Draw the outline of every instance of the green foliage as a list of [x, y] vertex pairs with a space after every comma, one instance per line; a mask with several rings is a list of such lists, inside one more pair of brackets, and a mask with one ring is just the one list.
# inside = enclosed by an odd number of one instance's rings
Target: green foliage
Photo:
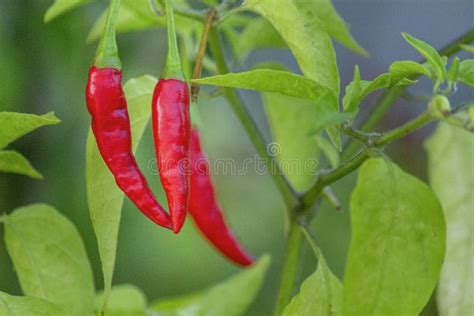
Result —
[[40, 116], [29, 114], [10, 112], [0, 112], [0, 123], [2, 127], [0, 131], [0, 172], [5, 172], [21, 174], [36, 179], [42, 179], [42, 175], [36, 170], [24, 156], [17, 152], [12, 150], [1, 150], [14, 141], [22, 136], [31, 132], [40, 127], [48, 125], [54, 125], [60, 123], [60, 120], [55, 117], [53, 112]]
[[55, 0], [55, 2], [49, 7], [44, 16], [44, 20], [46, 24], [47, 23], [59, 16], [76, 8], [83, 5], [91, 2], [95, 0]]
[[462, 49], [468, 52], [473, 53], [474, 53], [474, 46], [470, 45], [464, 45], [462, 44], [460, 45]]
[[[286, 42], [294, 55], [304, 75], [330, 90], [334, 96], [334, 103], [331, 104], [331, 109], [334, 113], [339, 111], [338, 101], [339, 91], [339, 75], [336, 62], [336, 58], [333, 46], [329, 36], [325, 31], [321, 29], [320, 25], [311, 15], [303, 12], [313, 12], [312, 3], [303, 1], [297, 5], [295, 1], [291, 0], [274, 1], [268, 0], [259, 1], [255, 0], [250, 0], [245, 3], [246, 8], [254, 11], [266, 18], [275, 28]], [[342, 146], [340, 138], [340, 133], [338, 127], [333, 127], [328, 129], [329, 136], [336, 147], [341, 150]]]
[[351, 215], [352, 237], [344, 277], [344, 315], [417, 315], [423, 309], [436, 285], [445, 251], [445, 224], [442, 209], [436, 197], [426, 185], [416, 178], [404, 172], [397, 166], [381, 158], [372, 158], [365, 162], [360, 169], [358, 182], [351, 196]]
[[[473, 187], [469, 174], [472, 158], [464, 152], [474, 146], [472, 134], [442, 124], [428, 143], [430, 183], [444, 206], [448, 226], [447, 255], [445, 259], [445, 223], [441, 205], [427, 186], [392, 163], [379, 158], [368, 159], [361, 168], [357, 185], [351, 197], [352, 237], [343, 285], [332, 272], [319, 250], [312, 244], [319, 260], [317, 270], [301, 284], [300, 291], [285, 308], [284, 315], [415, 315], [420, 313], [435, 288], [444, 258], [437, 300], [441, 315], [469, 315], [473, 308], [472, 265], [474, 228], [469, 220]], [[195, 83], [261, 91], [273, 141], [268, 149], [276, 158], [286, 178], [280, 178], [285, 188], [287, 180], [297, 193], [289, 199], [306, 202], [306, 193], [316, 188], [319, 153], [323, 153], [334, 170], [319, 178], [341, 178], [359, 166], [351, 165], [359, 156], [341, 163], [338, 150], [342, 151], [340, 123], [353, 121], [366, 95], [381, 89], [412, 84], [423, 74], [434, 81], [434, 94], [424, 114], [467, 129], [473, 126], [474, 107], [469, 108], [471, 126], [450, 111], [448, 96], [460, 82], [474, 88], [474, 61], [455, 58], [448, 71], [446, 64], [448, 59], [428, 44], [406, 33], [402, 36], [428, 61], [423, 64], [412, 61], [395, 61], [388, 71], [372, 80], [363, 80], [358, 65], [342, 100], [343, 114], [339, 110], [340, 82], [332, 39], [362, 56], [368, 53], [353, 39], [348, 27], [336, 11], [330, 0], [247, 0], [233, 13], [249, 10], [260, 15], [217, 13], [218, 18], [226, 17], [224, 22], [218, 19], [214, 25], [228, 40], [236, 58], [243, 60], [253, 50], [263, 48], [290, 48], [304, 76], [278, 69], [260, 69], [198, 79]], [[143, 292], [133, 285], [112, 286], [123, 195], [99, 154], [93, 136], [89, 130], [86, 152], [87, 203], [97, 239], [105, 290], [95, 295], [90, 265], [80, 237], [73, 225], [53, 208], [40, 204], [24, 207], [0, 218], [5, 225], [6, 246], [18, 275], [25, 297], [16, 297], [0, 292], [0, 315], [92, 315], [106, 312], [111, 315], [243, 315], [256, 296], [269, 264], [269, 258], [265, 256], [252, 267], [211, 288], [187, 296], [161, 299], [150, 308]], [[132, 124], [133, 148], [135, 152], [150, 117], [149, 105], [156, 79], [148, 75], [128, 81], [124, 86]], [[176, 20], [185, 71], [190, 75], [202, 28], [203, 11], [192, 11], [188, 0], [176, 0]], [[0, 111], [0, 149], [4, 148], [17, 138], [42, 126], [60, 123], [53, 113], [40, 116]], [[117, 32], [129, 32], [165, 26], [165, 18], [157, 15], [150, 9], [148, 0], [123, 0], [118, 17]], [[0, 150], [0, 172], [16, 172], [38, 179], [42, 177], [21, 154], [11, 150]], [[278, 306], [283, 308], [290, 299], [300, 247], [291, 248], [287, 271], [292, 271], [282, 284], [284, 295]], [[93, 0], [56, 0], [43, 17], [46, 22]], [[102, 37], [106, 16], [104, 11], [89, 32], [88, 42]], [[226, 70], [225, 58], [215, 62], [206, 56], [203, 62], [204, 68], [214, 74], [217, 65]], [[311, 205], [298, 205], [287, 214], [311, 216]], [[408, 124], [389, 132], [390, 140], [414, 130]], [[366, 145], [381, 150], [367, 135]], [[320, 134], [325, 128], [334, 146]], [[220, 0], [203, 0], [207, 4], [215, 6]], [[199, 22], [190, 18], [192, 14], [200, 15]], [[449, 86], [443, 91], [439, 87], [447, 81]], [[354, 135], [363, 142], [365, 133]], [[213, 43], [213, 53], [220, 43]], [[462, 47], [472, 53], [472, 46]]]
[[33, 296], [44, 299], [61, 306], [68, 315], [91, 315], [93, 311], [93, 302], [94, 288], [91, 267], [82, 241], [74, 225], [54, 208], [44, 204], [33, 204], [16, 210], [2, 219], [5, 225], [5, 242], [20, 282], [24, 295]]
[[437, 79], [438, 85], [443, 82], [447, 79], [447, 72], [445, 66], [445, 62], [443, 59], [434, 48], [425, 42], [414, 37], [406, 33], [401, 33], [407, 42], [411, 45], [422, 54], [433, 68], [436, 79]]
[[[115, 180], [104, 163], [96, 146], [95, 140], [91, 131], [89, 131], [86, 152], [86, 167], [87, 197], [90, 215], [98, 244], [99, 253], [102, 264], [102, 270], [104, 278], [105, 298], [106, 300], [111, 288], [116, 252], [118, 233], [124, 196], [122, 192], [115, 184]], [[129, 80], [124, 86], [124, 91], [128, 101], [128, 109], [131, 120], [131, 125], [133, 144], [133, 150], [135, 151], [150, 117], [149, 105], [151, 101], [153, 90], [156, 83], [156, 79], [149, 76], [145, 76]]]
[[458, 57], [455, 57], [449, 70], [447, 75], [447, 79], [449, 83], [450, 86], [454, 85], [458, 80], [459, 76], [459, 67], [460, 61]]
[[[328, 34], [322, 30], [312, 18], [302, 14], [301, 7], [297, 6], [293, 0], [284, 0], [276, 2], [269, 0], [258, 1], [254, 0], [249, 0], [244, 4], [247, 8], [256, 12], [266, 18], [275, 28], [286, 42], [294, 55], [304, 75], [330, 90], [336, 95], [338, 95], [339, 89], [339, 76], [336, 63], [336, 56], [330, 39]], [[309, 6], [312, 4], [307, 2], [305, 3]]]
[[48, 113], [40, 116], [31, 114], [18, 113], [12, 112], [0, 112], [0, 125], [2, 128], [0, 131], [0, 149], [4, 148], [9, 144], [22, 136], [31, 132], [40, 127], [50, 125], [56, 125], [61, 121], [55, 116], [53, 112]]
[[312, 2], [305, 0], [293, 0], [305, 19], [311, 21], [320, 29], [328, 33], [333, 38], [344, 46], [361, 55], [367, 56], [368, 54], [355, 40], [350, 33], [349, 29], [345, 22], [339, 15], [332, 4], [331, 0], [320, 0], [316, 2]]
[[344, 97], [342, 102], [344, 111], [350, 113], [354, 116], [358, 113], [360, 104], [365, 97], [371, 93], [381, 89], [388, 88], [392, 87], [396, 85], [407, 85], [413, 83], [413, 81], [407, 79], [406, 77], [393, 79], [392, 73], [388, 73], [382, 74], [378, 76], [373, 80], [361, 80], [358, 66], [355, 67], [354, 74], [354, 79], [347, 85]]
[[397, 61], [391, 64], [389, 70], [391, 82], [395, 84], [405, 79], [409, 79], [420, 75], [424, 75], [430, 78], [432, 77], [430, 70], [426, 67], [416, 62], [407, 60], [408, 61]]
[[282, 316], [302, 316], [325, 315], [331, 316], [334, 315], [342, 315], [343, 287], [339, 279], [332, 273], [321, 253], [318, 256], [319, 261], [317, 270], [302, 283], [300, 292], [295, 296], [285, 310]]
[[460, 63], [459, 68], [459, 81], [463, 83], [472, 87], [474, 87], [474, 59], [468, 59], [470, 60], [465, 60]]
[[323, 95], [329, 91], [314, 80], [286, 71], [267, 69], [256, 69], [245, 72], [237, 73], [232, 73], [199, 79], [190, 81], [194, 83], [236, 88], [255, 90], [263, 92], [276, 92], [290, 96], [316, 101]]
[[425, 143], [429, 156], [429, 168], [430, 184], [438, 196], [443, 206], [447, 223], [447, 249], [439, 282], [437, 294], [437, 304], [441, 316], [456, 315], [471, 315], [474, 309], [473, 299], [474, 295], [474, 269], [472, 262], [474, 255], [474, 221], [472, 221], [472, 207], [474, 203], [474, 181], [471, 173], [472, 169], [472, 150], [474, 146], [474, 139], [473, 135], [461, 129], [440, 123], [433, 136]]
[[270, 261], [269, 256], [263, 256], [259, 261], [249, 268], [221, 283], [201, 292], [182, 297], [172, 298], [168, 300], [161, 300], [152, 305], [152, 310], [162, 316], [177, 316], [181, 315], [198, 316], [220, 316], [222, 315], [235, 316], [243, 315], [246, 310], [254, 299], [262, 283]]
[[0, 293], [0, 315], [5, 316], [27, 316], [31, 315], [40, 316], [61, 316], [65, 315], [62, 309], [58, 306], [45, 300], [38, 298], [34, 297], [22, 296], [14, 296], [1, 292]]
[[343, 104], [343, 108], [345, 112], [354, 112], [358, 106], [360, 102], [362, 91], [360, 73], [359, 67], [356, 65], [354, 72], [353, 79], [351, 83], [346, 87], [345, 95], [342, 102]]
[[234, 49], [235, 54], [244, 60], [246, 57], [252, 50], [264, 48], [287, 48], [286, 42], [283, 39], [268, 20], [260, 17], [253, 19], [246, 23], [241, 33], [237, 35], [236, 42]]
[[12, 150], [0, 150], [0, 172], [4, 172], [21, 174], [36, 179], [43, 179], [42, 175], [36, 170], [24, 156], [17, 152]]
[[[108, 301], [106, 316], [146, 316], [147, 303], [147, 299], [142, 290], [133, 285], [127, 284], [112, 287]], [[95, 303], [95, 309], [97, 314], [100, 314], [105, 297], [103, 292], [96, 294]]]
[[[272, 143], [268, 149], [277, 159], [283, 172], [297, 191], [303, 192], [311, 185], [315, 178], [318, 165], [316, 159], [318, 154], [317, 137], [310, 133], [313, 128], [318, 113], [314, 103], [310, 101], [274, 93], [263, 93], [264, 106], [272, 133]], [[313, 165], [308, 164], [312, 161]]]

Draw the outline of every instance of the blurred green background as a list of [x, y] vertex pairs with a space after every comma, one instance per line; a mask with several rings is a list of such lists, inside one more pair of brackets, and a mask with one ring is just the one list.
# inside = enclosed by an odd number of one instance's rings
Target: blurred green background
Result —
[[[44, 176], [43, 182], [9, 174], [0, 174], [0, 212], [5, 213], [28, 203], [45, 202], [55, 206], [76, 224], [85, 242], [94, 270], [97, 288], [102, 288], [102, 278], [95, 239], [87, 210], [85, 190], [85, 143], [89, 122], [84, 99], [84, 91], [88, 68], [95, 52], [95, 45], [85, 45], [85, 39], [94, 21], [106, 6], [105, 1], [92, 4], [65, 15], [48, 24], [43, 24], [43, 14], [52, 1], [24, 0], [0, 0], [0, 7], [0, 110], [42, 114], [53, 110], [63, 122], [58, 126], [42, 128], [14, 143], [10, 147], [23, 153]], [[349, 24], [355, 37], [371, 54], [370, 58], [360, 57], [336, 45], [342, 84], [351, 81], [354, 64], [360, 64], [363, 79], [370, 79], [387, 70], [389, 64], [395, 60], [420, 58], [403, 40], [399, 33], [405, 31], [430, 43], [438, 49], [473, 26], [474, 12], [472, 1], [420, 1], [416, 4], [404, 0], [390, 1], [365, 0], [361, 2], [336, 1], [335, 6]], [[150, 300], [199, 290], [223, 279], [239, 270], [216, 253], [197, 233], [189, 220], [179, 237], [159, 229], [138, 212], [130, 202], [126, 201], [121, 226], [114, 284], [131, 283], [143, 289]], [[285, 243], [284, 234], [284, 205], [269, 175], [260, 175], [250, 168], [243, 175], [219, 174], [215, 178], [219, 198], [234, 232], [248, 249], [257, 256], [266, 253], [271, 254], [272, 262], [264, 287], [248, 314], [255, 315], [268, 315], [275, 298]], [[206, 127], [203, 133], [209, 158], [213, 161], [218, 158], [232, 158], [241, 161], [256, 154], [245, 133], [227, 105], [220, 98], [202, 105], [203, 119]], [[334, 186], [343, 203], [343, 212], [337, 212], [323, 202], [314, 226], [323, 251], [335, 273], [341, 277], [350, 236], [347, 201], [354, 182], [355, 174]], [[118, 38], [125, 79], [148, 73], [158, 77], [164, 60], [165, 38], [164, 30], [149, 30], [144, 32], [120, 34]], [[420, 148], [421, 141], [433, 130], [430, 126], [391, 146], [387, 152], [405, 169], [425, 180], [425, 153]], [[400, 100], [379, 126], [380, 130], [396, 126], [424, 108], [426, 100], [407, 98]], [[288, 50], [261, 50], [252, 53], [246, 61], [231, 61], [235, 71], [246, 69], [261, 61], [280, 61], [297, 72], [297, 67]], [[15, 294], [21, 293], [11, 264], [2, 241], [0, 247], [0, 290]], [[159, 188], [158, 178], [145, 166], [154, 156], [149, 127], [139, 149], [138, 159], [153, 187]], [[259, 95], [255, 93], [241, 92], [247, 105], [270, 142], [270, 135]], [[300, 281], [316, 267], [311, 252], [307, 247], [303, 252], [304, 260], [299, 276]], [[414, 95], [429, 96], [430, 83], [423, 81], [409, 91]], [[453, 105], [468, 100], [468, 89], [461, 89], [453, 97]], [[362, 117], [369, 113], [376, 99], [373, 95], [364, 102]], [[159, 199], [163, 201], [162, 191], [158, 189]]]

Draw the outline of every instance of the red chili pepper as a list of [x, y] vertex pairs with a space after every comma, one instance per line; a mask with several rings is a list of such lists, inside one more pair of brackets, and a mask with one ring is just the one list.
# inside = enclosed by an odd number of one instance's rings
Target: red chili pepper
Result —
[[153, 132], [157, 162], [161, 182], [167, 197], [174, 232], [178, 233], [184, 224], [189, 202], [189, 147], [191, 126], [189, 108], [189, 90], [184, 78], [180, 62], [175, 31], [172, 5], [171, 0], [165, 0], [168, 25], [168, 53], [165, 71], [155, 88], [152, 103], [152, 114]]
[[154, 222], [166, 228], [171, 228], [172, 224], [169, 216], [159, 204], [149, 187], [137, 164], [131, 149], [131, 132], [126, 100], [122, 87], [122, 74], [115, 39], [114, 25], [121, 1], [113, 0], [109, 12], [105, 34], [99, 48], [94, 65], [90, 68], [88, 81], [86, 89], [86, 96], [87, 106], [92, 118], [92, 128], [100, 154], [113, 175], [119, 187], [142, 212]]
[[253, 258], [244, 251], [226, 224], [215, 196], [214, 188], [211, 177], [209, 173], [209, 164], [207, 159], [201, 148], [199, 132], [193, 128], [191, 134], [190, 154], [191, 172], [190, 181], [191, 185], [189, 211], [197, 227], [208, 240], [225, 256], [235, 263], [243, 266], [247, 266], [253, 264]]

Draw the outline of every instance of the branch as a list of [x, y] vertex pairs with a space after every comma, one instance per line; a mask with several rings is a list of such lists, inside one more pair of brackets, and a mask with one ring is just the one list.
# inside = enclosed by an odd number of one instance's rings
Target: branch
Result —
[[[378, 100], [376, 105], [374, 111], [360, 129], [362, 131], [369, 131], [373, 129], [391, 107], [395, 100], [403, 94], [405, 90], [405, 88], [401, 86], [395, 86], [386, 91]], [[450, 57], [458, 52], [463, 48], [460, 46], [474, 42], [474, 29], [472, 29], [442, 48], [439, 52], [440, 55]], [[357, 149], [357, 143], [351, 140], [348, 144], [342, 156], [344, 158], [351, 157]], [[424, 59], [419, 61], [419, 63], [423, 63], [427, 61]], [[420, 75], [412, 77], [412, 79], [416, 79]]]
[[298, 261], [302, 244], [302, 234], [298, 223], [294, 220], [291, 224], [287, 242], [285, 258], [280, 284], [276, 305], [274, 311], [274, 315], [278, 316], [282, 315], [284, 310], [290, 301], [293, 294], [294, 284], [298, 266]]
[[[193, 68], [193, 73], [192, 78], [197, 79], [201, 77], [202, 69], [202, 63], [205, 55], [207, 44], [209, 32], [216, 14], [216, 10], [210, 9], [207, 14], [202, 35], [201, 36], [199, 48], [196, 56], [194, 70]], [[200, 89], [200, 85], [192, 83], [191, 86], [191, 98], [194, 103], [197, 102]]]
[[412, 120], [401, 126], [383, 134], [373, 139], [368, 141], [365, 148], [348, 160], [346, 161], [336, 168], [324, 173], [324, 172], [319, 175], [314, 185], [303, 195], [302, 199], [305, 207], [304, 209], [308, 209], [317, 199], [325, 187], [347, 175], [356, 169], [366, 160], [376, 153], [377, 149], [382, 147], [389, 143], [399, 139], [420, 128], [436, 118], [431, 114], [433, 113], [428, 110]]

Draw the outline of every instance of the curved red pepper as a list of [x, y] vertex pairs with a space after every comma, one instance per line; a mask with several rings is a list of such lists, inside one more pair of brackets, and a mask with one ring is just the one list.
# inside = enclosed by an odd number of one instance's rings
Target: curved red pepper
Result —
[[145, 178], [139, 169], [131, 149], [131, 136], [130, 123], [126, 101], [121, 84], [122, 80], [122, 70], [111, 68], [98, 68], [93, 65], [90, 69], [86, 92], [87, 107], [92, 117], [92, 129], [101, 155], [115, 178], [117, 185], [146, 216], [156, 223], [167, 228], [171, 228], [172, 224], [169, 216], [161, 207], [150, 189]]
[[183, 81], [176, 79], [160, 79], [155, 88], [152, 103], [152, 113], [153, 133], [158, 167], [160, 179], [167, 197], [169, 209], [175, 233], [179, 232], [184, 223], [188, 206], [189, 198], [189, 151], [190, 131], [191, 127], [189, 109], [189, 92], [188, 85]]
[[199, 133], [196, 129], [192, 129], [191, 135], [190, 154], [191, 171], [190, 182], [191, 185], [189, 211], [197, 227], [208, 240], [225, 256], [235, 263], [243, 266], [247, 266], [253, 264], [253, 259], [240, 245], [226, 224], [221, 210], [215, 196], [215, 192], [211, 177], [209, 173], [209, 164], [207, 159], [201, 148]]

